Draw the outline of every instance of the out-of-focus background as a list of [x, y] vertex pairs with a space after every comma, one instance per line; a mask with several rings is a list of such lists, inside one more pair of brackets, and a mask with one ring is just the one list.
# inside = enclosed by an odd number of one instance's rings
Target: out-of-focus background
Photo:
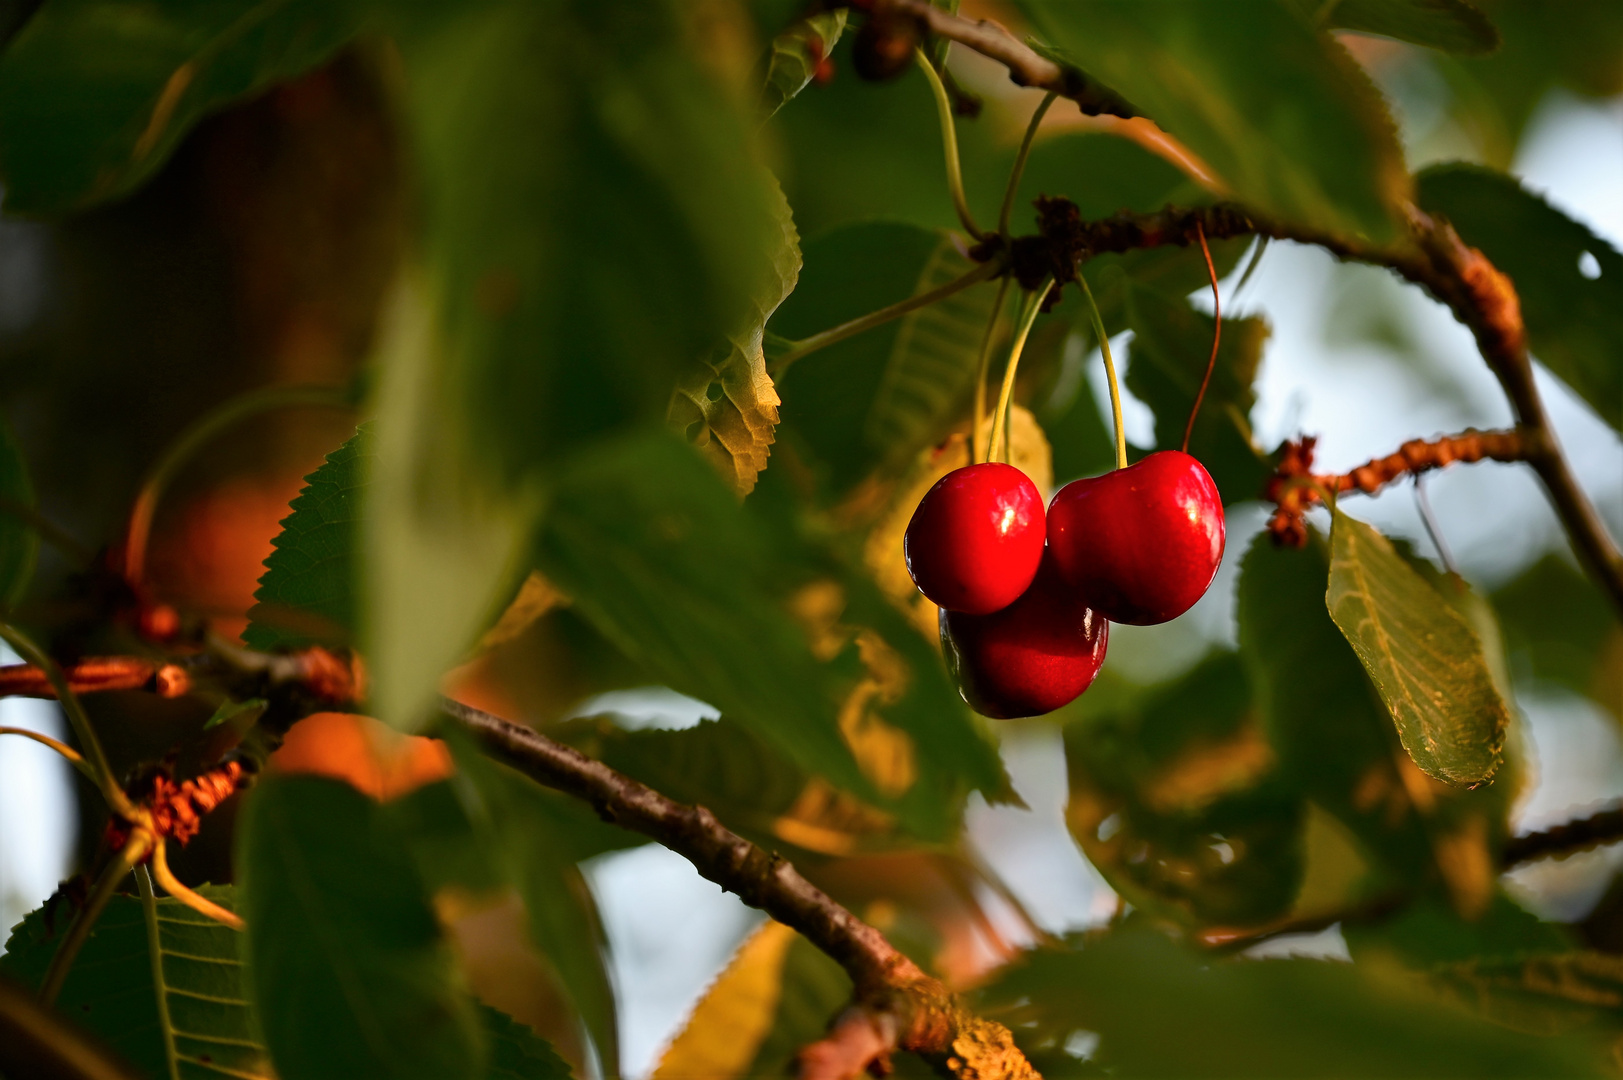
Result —
[[[140, 476], [179, 428], [231, 394], [272, 381], [346, 383], [360, 369], [394, 249], [398, 195], [385, 113], [361, 64], [343, 58], [329, 68], [201, 125], [159, 179], [127, 201], [51, 227], [0, 218], [0, 404], [26, 449], [43, 512], [91, 550], [112, 540]], [[1261, 313], [1272, 326], [1251, 421], [1260, 446], [1315, 433], [1321, 467], [1341, 472], [1412, 437], [1510, 423], [1510, 413], [1465, 330], [1439, 305], [1380, 270], [1339, 264], [1323, 252], [1282, 243], [1269, 246], [1245, 282], [1237, 271], [1221, 286], [1225, 313]], [[1450, 159], [1502, 165], [1615, 247], [1623, 247], [1623, 102], [1616, 84], [1546, 70], [1527, 77], [1527, 100], [1478, 110], [1478, 88], [1460, 62], [1383, 40], [1349, 37], [1348, 44], [1396, 108], [1411, 169]], [[264, 555], [300, 479], [354, 427], [354, 415], [309, 411], [246, 425], [185, 473], [158, 519], [153, 576], [165, 599], [239, 630]], [[690, 1007], [761, 917], [698, 877], [683, 859], [651, 844], [598, 858], [586, 868], [613, 950], [625, 1074], [646, 1076]], [[1004, 725], [1004, 760], [1029, 809], [971, 807], [971, 849], [1011, 887], [1014, 901], [981, 886], [975, 896], [985, 916], [953, 939], [955, 969], [967, 978], [1031, 936], [1030, 921], [1056, 934], [1108, 920], [1118, 902], [1064, 829], [1065, 763], [1058, 731], [1041, 721]], [[1534, 477], [1520, 467], [1484, 464], [1435, 473], [1424, 484], [1438, 536], [1427, 530], [1412, 483], [1345, 507], [1449, 563], [1486, 593], [1513, 591], [1546, 560], [1572, 558]], [[1587, 687], [1533, 677], [1529, 652], [1560, 642], [1510, 642], [1532, 778], [1515, 812], [1520, 829], [1538, 828], [1623, 795], [1623, 643], [1614, 627], [1606, 673]], [[42, 746], [0, 738], [0, 927], [10, 927], [80, 866], [95, 842], [71, 770]], [[1259, 503], [1231, 512], [1227, 563], [1212, 591], [1189, 616], [1159, 628], [1115, 627], [1109, 648], [1111, 677], [1152, 684], [1188, 671], [1212, 646], [1234, 643], [1234, 565], [1267, 516]], [[1572, 465], [1615, 533], [1623, 534], [1623, 443], [1591, 410], [1554, 378], [1540, 383]], [[612, 713], [627, 726], [686, 727], [713, 711], [659, 688], [569, 702], [569, 680], [509, 666], [483, 692], [514, 703], [558, 698], [558, 716]], [[1623, 846], [1521, 868], [1508, 876], [1513, 895], [1541, 917], [1576, 920], [1599, 902], [1623, 865]], [[932, 114], [916, 71], [887, 87], [857, 83], [842, 52], [833, 84], [807, 91], [867, 107], [917, 110], [922, 158], [870, 179], [877, 189], [906, 191], [912, 172], [939, 170]], [[980, 119], [966, 122], [966, 155], [1007, 156], [1036, 100], [984, 63], [955, 54], [953, 72], [988, 101]], [[114, 758], [133, 762], [195, 719], [177, 708], [106, 694], [93, 707], [122, 717]], [[785, 112], [773, 133], [787, 190], [829, 135], [815, 101]], [[471, 964], [490, 974], [500, 960], [517, 923], [500, 909], [475, 914], [460, 927]], [[51, 597], [53, 622], [72, 627], [78, 557], [47, 546], [36, 595]], [[229, 873], [227, 811], [176, 862], [182, 877], [221, 880]], [[54, 703], [0, 701], [0, 723], [64, 735]], [[1345, 956], [1336, 927], [1306, 938], [1273, 940], [1265, 949]], [[1128, 399], [1126, 422], [1133, 442], [1151, 444], [1148, 410]], [[1096, 401], [1106, 400], [1098, 354], [1082, 359]], [[1055, 120], [1044, 139], [1073, 136], [1076, 124]], [[825, 225], [812, 206], [801, 224], [808, 237]], [[1115, 343], [1131, 365], [1131, 335]], [[1125, 138], [1105, 120], [1089, 129]]]

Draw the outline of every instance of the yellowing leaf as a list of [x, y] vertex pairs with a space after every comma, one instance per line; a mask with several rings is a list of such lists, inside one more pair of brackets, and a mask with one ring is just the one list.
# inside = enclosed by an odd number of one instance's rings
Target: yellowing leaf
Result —
[[515, 639], [548, 612], [569, 602], [567, 597], [540, 573], [532, 570], [522, 584], [518, 594], [503, 612], [493, 627], [484, 634], [480, 641], [480, 648], [490, 649]]
[[731, 1080], [742, 1077], [755, 1058], [777, 1014], [784, 964], [796, 935], [792, 929], [770, 919], [747, 940], [701, 1000], [683, 1028], [663, 1054], [652, 1080], [685, 1080], [702, 1077], [708, 1080]]
[[1326, 600], [1330, 615], [1357, 654], [1393, 718], [1405, 750], [1425, 774], [1447, 782], [1474, 786], [1492, 778], [1501, 761], [1509, 714], [1490, 671], [1480, 638], [1458, 611], [1374, 529], [1337, 511], [1334, 516], [1330, 572]]
[[763, 335], [767, 320], [795, 287], [801, 264], [798, 236], [787, 201], [775, 181], [770, 181], [774, 221], [782, 233], [773, 234], [766, 267], [751, 300], [751, 309], [745, 324], [728, 334], [728, 351], [718, 359], [697, 361], [675, 387], [668, 411], [669, 424], [702, 449], [741, 495], [753, 490], [758, 474], [766, 468], [779, 417], [780, 399], [765, 366]]

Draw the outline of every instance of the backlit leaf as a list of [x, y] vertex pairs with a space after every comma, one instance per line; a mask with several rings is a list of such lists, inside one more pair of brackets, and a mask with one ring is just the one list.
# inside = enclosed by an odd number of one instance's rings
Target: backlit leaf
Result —
[[1623, 338], [1623, 255], [1611, 244], [1505, 174], [1472, 165], [1452, 164], [1428, 169], [1417, 178], [1419, 205], [1450, 220], [1466, 243], [1480, 249], [1515, 285], [1532, 353], [1579, 394], [1614, 429], [1623, 430], [1623, 360], [1619, 359], [1616, 343]]
[[772, 40], [765, 83], [761, 96], [761, 111], [764, 118], [768, 118], [801, 92], [814, 78], [819, 62], [831, 54], [847, 23], [849, 8], [837, 9], [809, 16], [780, 33]]
[[1020, 6], [1043, 37], [1076, 58], [1082, 67], [1124, 95], [1135, 107], [1200, 157], [1233, 196], [1265, 213], [1381, 241], [1396, 235], [1392, 208], [1409, 190], [1395, 131], [1377, 92], [1339, 44], [1305, 25], [1281, 4], [1214, 5], [1193, 0], [1145, 5], [1129, 1], [1050, 4], [1030, 0]]
[[1465, 0], [1338, 0], [1319, 8], [1318, 24], [1328, 29], [1342, 29], [1380, 35], [1465, 56], [1485, 55], [1498, 49], [1501, 38], [1489, 17]]
[[800, 269], [799, 241], [788, 205], [774, 181], [774, 214], [782, 232], [771, 237], [770, 263], [761, 282], [751, 294], [752, 310], [743, 324], [727, 337], [727, 351], [715, 360], [696, 361], [674, 390], [667, 418], [673, 427], [702, 449], [742, 495], [754, 489], [757, 475], [766, 467], [779, 417], [780, 398], [766, 370], [762, 339], [767, 320], [794, 288]]
[[1509, 712], [1494, 682], [1479, 638], [1462, 616], [1372, 528], [1337, 511], [1332, 534], [1332, 558], [1326, 601], [1332, 617], [1356, 652], [1391, 713], [1406, 751], [1427, 774], [1452, 783], [1474, 785], [1490, 779], [1499, 767]]
[[200, 118], [323, 63], [362, 26], [364, 5], [343, 0], [238, 0], [153, 4], [129, 0], [51, 0], [30, 19], [0, 57], [0, 165], [8, 213], [61, 214], [124, 194], [156, 171]]
[[486, 1042], [475, 1007], [456, 974], [453, 957], [402, 836], [392, 829], [378, 805], [344, 783], [311, 776], [268, 777], [259, 783], [247, 805], [237, 857], [252, 994], [264, 1036], [279, 1074], [312, 1079], [362, 1076], [446, 1080], [483, 1076]]

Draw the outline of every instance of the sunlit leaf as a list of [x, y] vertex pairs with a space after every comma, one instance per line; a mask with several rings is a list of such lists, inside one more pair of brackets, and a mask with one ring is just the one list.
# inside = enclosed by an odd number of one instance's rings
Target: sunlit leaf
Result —
[[1574, 220], [1506, 174], [1471, 165], [1453, 164], [1428, 169], [1417, 178], [1419, 202], [1424, 209], [1446, 216], [1467, 244], [1477, 247], [1514, 282], [1532, 353], [1579, 394], [1612, 428], [1623, 430], [1623, 361], [1619, 360], [1616, 343], [1623, 337], [1623, 253], [1582, 223]]
[[1491, 53], [1500, 46], [1500, 34], [1485, 14], [1466, 0], [1337, 0], [1329, 5], [1317, 5], [1319, 25], [1329, 29], [1342, 29], [1380, 35], [1465, 56], [1476, 56]]
[[301, 0], [225, 0], [213, 3], [146, 4], [130, 0], [52, 0], [30, 19], [0, 58], [0, 168], [8, 213], [59, 214], [124, 194], [157, 170], [201, 117], [326, 62], [362, 26], [363, 4]]
[[1490, 779], [1499, 766], [1509, 714], [1485, 660], [1482, 643], [1465, 619], [1372, 528], [1337, 511], [1332, 536], [1332, 559], [1326, 601], [1331, 615], [1354, 648], [1391, 713], [1406, 751], [1427, 774], [1452, 783], [1474, 785]]
[[728, 335], [726, 352], [714, 360], [696, 361], [674, 390], [667, 418], [673, 427], [702, 449], [741, 494], [748, 494], [767, 461], [775, 435], [781, 401], [766, 369], [762, 340], [767, 320], [794, 288], [800, 269], [799, 241], [788, 205], [774, 182], [775, 218], [782, 231], [772, 236], [765, 276], [751, 295], [753, 308], [744, 324]]
[[365, 508], [362, 496], [375, 454], [373, 437], [368, 426], [334, 451], [316, 471], [305, 478], [305, 486], [291, 504], [259, 582], [243, 639], [250, 647], [262, 650], [303, 645], [312, 642], [345, 643], [353, 636], [357, 616], [354, 583], [360, 516]]
[[279, 1075], [312, 1078], [370, 1076], [445, 1080], [482, 1077], [487, 1050], [477, 1011], [455, 973], [454, 959], [402, 837], [390, 828], [378, 805], [346, 784], [320, 777], [272, 777], [257, 785], [243, 821], [237, 862], [252, 993], [261, 1028]]
[[761, 96], [762, 117], [770, 117], [805, 88], [815, 76], [819, 63], [832, 53], [847, 23], [849, 8], [837, 9], [808, 16], [777, 35], [771, 42], [767, 73]]
[[1061, 1044], [1072, 1034], [1090, 1030], [1100, 1036], [1093, 1060], [1121, 1076], [1251, 1077], [1490, 1076], [1598, 1076], [1604, 1072], [1602, 1045], [1581, 1038], [1547, 1039], [1504, 1030], [1428, 993], [1419, 982], [1376, 967], [1310, 959], [1222, 960], [1182, 947], [1150, 928], [1112, 933], [1059, 950], [1034, 953], [982, 993], [983, 999], [999, 1007], [1001, 1018], [1036, 1025], [1027, 1035]]
[[1187, 1], [1149, 5], [1125, 2], [1055, 4], [1030, 1], [1020, 6], [1045, 39], [1073, 55], [1084, 68], [1124, 95], [1142, 113], [1193, 151], [1236, 198], [1269, 214], [1384, 241], [1397, 233], [1391, 208], [1409, 189], [1394, 129], [1378, 93], [1339, 45], [1301, 22], [1281, 4], [1216, 5]]
[[8, 424], [0, 421], [0, 609], [9, 608], [21, 599], [32, 577], [40, 539], [33, 527], [19, 512], [33, 507], [35, 500], [22, 452]]
[[[1215, 320], [1183, 301], [1149, 288], [1133, 287], [1127, 293], [1128, 319], [1134, 332], [1126, 378], [1127, 388], [1155, 414], [1155, 449], [1180, 449], [1190, 413], [1210, 359]], [[1254, 387], [1270, 328], [1263, 317], [1225, 318], [1216, 364], [1187, 451], [1201, 461], [1213, 478], [1226, 504], [1260, 497], [1270, 469], [1265, 455], [1252, 443], [1249, 417], [1257, 396]]]

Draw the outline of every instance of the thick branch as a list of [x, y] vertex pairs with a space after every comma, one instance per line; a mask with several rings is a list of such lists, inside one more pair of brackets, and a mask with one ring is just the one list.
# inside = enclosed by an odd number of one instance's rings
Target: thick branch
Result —
[[802, 1077], [854, 1077], [894, 1047], [913, 1051], [965, 1078], [1033, 1078], [1037, 1076], [1003, 1027], [968, 1014], [939, 983], [924, 973], [879, 933], [811, 884], [785, 859], [761, 849], [725, 828], [706, 808], [683, 805], [569, 747], [477, 709], [448, 700], [442, 704], [447, 716], [474, 736], [485, 753], [545, 785], [590, 803], [604, 819], [647, 836], [689, 859], [700, 874], [792, 928], [842, 965], [855, 983], [855, 1007], [835, 1025], [828, 1038], [808, 1049], [802, 1060]]
[[1603, 845], [1623, 841], [1623, 807], [1598, 812], [1588, 817], [1569, 821], [1543, 830], [1509, 838], [1502, 852], [1501, 865], [1507, 868], [1546, 857], [1561, 858]]

